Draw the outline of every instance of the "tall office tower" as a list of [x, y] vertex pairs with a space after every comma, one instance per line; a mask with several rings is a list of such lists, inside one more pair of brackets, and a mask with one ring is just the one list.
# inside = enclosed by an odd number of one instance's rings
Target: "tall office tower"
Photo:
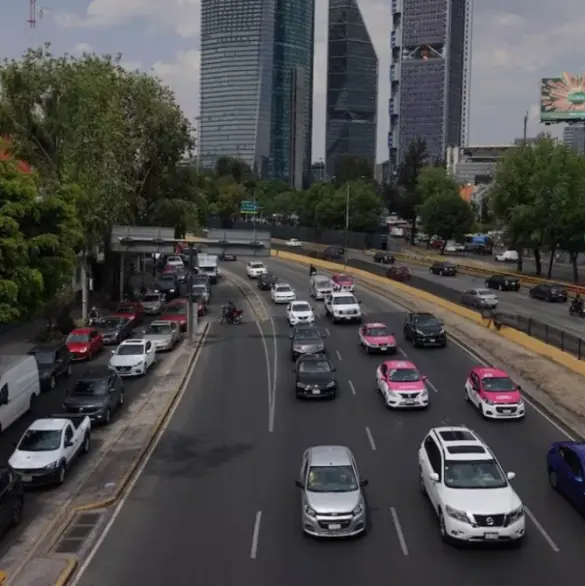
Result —
[[425, 139], [430, 156], [443, 159], [447, 146], [466, 146], [468, 138], [469, 97], [471, 64], [472, 0], [392, 0], [391, 64], [390, 69], [391, 96], [389, 103], [390, 127], [388, 138], [389, 155], [392, 169], [396, 168], [412, 141], [418, 138]]
[[314, 25], [315, 9], [314, 0], [276, 0], [276, 8], [273, 59], [273, 81], [270, 162], [269, 177], [287, 182], [292, 188], [299, 189], [310, 182], [311, 164], [313, 86]]
[[573, 124], [571, 125], [567, 125], [563, 130], [563, 143], [573, 149], [582, 154], [585, 152], [585, 124]]
[[201, 0], [201, 75], [199, 137], [199, 163], [206, 168], [213, 167], [219, 156], [228, 156], [241, 159], [252, 167], [260, 175], [267, 176], [270, 153], [270, 144], [275, 10], [276, 0]]
[[369, 162], [373, 173], [376, 157], [378, 71], [378, 59], [368, 31], [356, 0], [329, 0], [327, 88], [326, 141], [326, 174], [333, 177], [341, 161], [347, 156], [363, 158]]

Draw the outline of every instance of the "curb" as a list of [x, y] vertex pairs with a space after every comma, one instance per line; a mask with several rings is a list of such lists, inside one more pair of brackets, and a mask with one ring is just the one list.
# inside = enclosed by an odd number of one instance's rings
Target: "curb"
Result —
[[78, 566], [78, 562], [77, 558], [69, 558], [67, 564], [67, 565], [61, 573], [54, 586], [66, 586], [72, 577]]

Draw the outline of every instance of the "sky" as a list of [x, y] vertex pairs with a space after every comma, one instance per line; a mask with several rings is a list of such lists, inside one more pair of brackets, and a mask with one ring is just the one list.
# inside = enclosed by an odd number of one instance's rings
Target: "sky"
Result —
[[[585, 14], [582, 0], [559, 0], [550, 4], [533, 0], [475, 0], [473, 36], [470, 144], [505, 144], [522, 135], [524, 113], [529, 112], [529, 137], [546, 130], [557, 137], [563, 132], [559, 126], [543, 127], [538, 122], [538, 97], [540, 77], [557, 77], [563, 71], [577, 73], [585, 71], [582, 42], [585, 35]], [[153, 72], [173, 89], [187, 116], [194, 120], [198, 113], [199, 69], [199, 0], [37, 0], [37, 27], [30, 30], [27, 20], [29, 16], [28, 0], [10, 0], [3, 3], [0, 25], [0, 58], [17, 58], [29, 47], [51, 42], [54, 54], [93, 52], [100, 54], [123, 54], [125, 67]], [[378, 134], [377, 158], [380, 163], [388, 158], [387, 148], [390, 50], [391, 0], [358, 0], [379, 59]], [[327, 0], [316, 0], [313, 153], [313, 161], [324, 157], [326, 71]]]

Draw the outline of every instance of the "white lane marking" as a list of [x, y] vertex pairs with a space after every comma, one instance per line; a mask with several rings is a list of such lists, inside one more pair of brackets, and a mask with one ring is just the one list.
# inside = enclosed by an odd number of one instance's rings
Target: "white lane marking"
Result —
[[426, 385], [433, 391], [436, 393], [438, 393], [438, 390], [432, 382], [428, 379], [426, 381]]
[[356, 390], [352, 381], [350, 380], [348, 380], [348, 383], [350, 387], [351, 391], [353, 395], [356, 395]]
[[267, 385], [268, 395], [268, 424], [269, 432], [272, 432], [271, 425], [271, 418], [273, 402], [272, 384], [272, 375], [270, 365], [268, 346], [265, 335], [264, 334], [260, 322], [256, 319], [256, 324], [258, 328], [262, 342], [264, 350], [266, 366]]
[[[523, 398], [524, 402], [526, 403], [537, 413], [565, 437], [571, 441], [577, 441], [577, 439], [573, 436], [540, 408], [524, 393]], [[455, 344], [464, 352], [475, 360], [479, 364], [488, 367], [493, 366], [473, 351], [467, 348], [451, 337], [449, 341]]]
[[331, 335], [329, 329], [327, 328], [325, 328], [325, 332], [327, 336], [330, 336]]
[[536, 527], [554, 552], [559, 553], [560, 549], [559, 548], [551, 537], [548, 533], [536, 518], [532, 512], [528, 507], [524, 506], [525, 513]]
[[404, 358], [408, 358], [408, 357], [405, 351], [400, 347], [397, 348], [398, 353], [402, 355]]
[[395, 507], [391, 506], [390, 509], [393, 521], [399, 542], [404, 556], [408, 556], [409, 552], [404, 534], [402, 530], [398, 515]]
[[258, 511], [256, 514], [254, 527], [252, 539], [252, 543], [250, 553], [250, 559], [256, 559], [258, 548], [260, 530], [262, 515], [262, 511]]
[[376, 451], [376, 445], [371, 431], [369, 427], [367, 426], [366, 425], [365, 429], [371, 448], [374, 451]]
[[161, 439], [172, 420], [177, 410], [188, 387], [201, 355], [204, 350], [206, 338], [211, 328], [209, 326], [200, 343], [200, 350], [189, 370], [183, 386], [170, 411], [167, 413], [165, 422], [160, 428], [146, 453], [144, 458], [129, 483], [124, 494], [120, 500], [99, 538], [96, 542], [83, 564], [80, 566], [76, 576], [71, 586], [78, 586], [79, 583], [84, 573], [92, 562], [118, 517], [127, 500], [132, 493], [137, 482], [142, 475], [151, 458], [153, 453], [157, 448]]
[[269, 431], [270, 433], [274, 432], [276, 405], [276, 393], [278, 378], [278, 352], [276, 328], [272, 315], [270, 316], [270, 320], [273, 337], [273, 355], [274, 359], [272, 381], [272, 402], [270, 407], [269, 420]]
[[339, 351], [340, 350], [336, 350], [336, 353], [339, 360], [342, 361], [342, 357]]

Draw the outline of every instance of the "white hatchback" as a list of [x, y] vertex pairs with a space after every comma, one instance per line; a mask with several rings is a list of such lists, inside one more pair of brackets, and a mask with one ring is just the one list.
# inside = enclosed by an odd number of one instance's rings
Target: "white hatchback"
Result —
[[289, 325], [294, 326], [301, 324], [307, 324], [311, 325], [315, 323], [315, 315], [313, 309], [309, 303], [305, 301], [294, 301], [287, 306], [286, 313]]
[[148, 371], [156, 362], [156, 347], [151, 341], [142, 339], [128, 339], [123, 342], [113, 351], [109, 363], [110, 368], [114, 369], [120, 376], [138, 376], [145, 375]]
[[296, 300], [296, 294], [294, 290], [291, 286], [285, 283], [276, 283], [272, 288], [270, 294], [272, 301], [277, 304], [282, 303], [289, 303]]
[[261, 275], [269, 273], [268, 272], [267, 268], [262, 262], [252, 261], [247, 264], [246, 270], [248, 278], [252, 279], [256, 279]]

